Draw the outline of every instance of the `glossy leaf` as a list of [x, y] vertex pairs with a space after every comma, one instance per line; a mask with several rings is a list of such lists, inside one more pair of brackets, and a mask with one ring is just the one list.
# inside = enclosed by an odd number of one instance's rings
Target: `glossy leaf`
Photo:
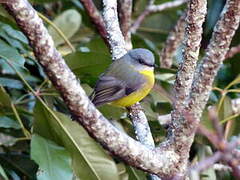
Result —
[[19, 124], [14, 120], [6, 116], [0, 116], [0, 128], [7, 128], [20, 129], [21, 128]]
[[7, 180], [8, 178], [2, 166], [0, 164], [0, 179], [2, 176], [3, 180]]
[[75, 122], [71, 120], [71, 118], [61, 113], [53, 112], [58, 119], [57, 121], [42, 105], [38, 103], [35, 109], [34, 114], [35, 118], [34, 131], [44, 137], [49, 138], [63, 145], [72, 156], [73, 166], [74, 171], [77, 176], [81, 179], [103, 179], [105, 180], [118, 179], [118, 174], [116, 165], [112, 158], [92, 139], [82, 127]]
[[0, 106], [11, 106], [11, 100], [9, 96], [6, 92], [4, 88], [1, 86], [0, 87]]
[[31, 158], [39, 165], [39, 169], [37, 175], [37, 179], [40, 180], [49, 180], [58, 179], [71, 180], [73, 176], [73, 173], [71, 169], [71, 159], [69, 154], [63, 147], [59, 146], [53, 142], [35, 134], [35, 135], [32, 136], [31, 143]]
[[[53, 20], [53, 22], [63, 33], [68, 39], [72, 37], [78, 30], [81, 24], [81, 16], [78, 11], [77, 11], [74, 9], [69, 9], [65, 11]], [[50, 25], [48, 28], [48, 31], [49, 33], [52, 37], [56, 46], [65, 42], [62, 36], [59, 35], [54, 28]]]
[[6, 58], [10, 60], [11, 60], [14, 65], [18, 70], [22, 71], [25, 61], [25, 60], [18, 52], [15, 48], [13, 48], [6, 43], [0, 39], [0, 62], [1, 68], [3, 73], [6, 73], [15, 74], [15, 73], [12, 69], [2, 58]]
[[87, 83], [93, 86], [101, 73], [104, 72], [111, 62], [111, 60], [110, 56], [107, 56], [101, 53], [89, 52], [90, 53], [77, 52], [66, 56], [65, 55], [65, 59], [67, 63], [71, 69], [81, 81], [83, 83]]
[[23, 87], [23, 85], [21, 81], [9, 78], [0, 77], [0, 85], [6, 87], [17, 89], [22, 89]]

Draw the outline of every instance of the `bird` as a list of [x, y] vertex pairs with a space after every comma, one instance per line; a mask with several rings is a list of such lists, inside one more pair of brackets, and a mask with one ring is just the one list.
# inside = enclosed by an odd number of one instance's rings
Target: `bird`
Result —
[[115, 61], [109, 66], [105, 72], [100, 75], [97, 81], [93, 91], [90, 98], [95, 106], [99, 106], [105, 104], [110, 104], [114, 106], [123, 107], [129, 107], [136, 103], [140, 101], [146, 96], [147, 96], [154, 85], [154, 73], [155, 61], [153, 53], [149, 50], [142, 48], [137, 48], [129, 51], [123, 56]]

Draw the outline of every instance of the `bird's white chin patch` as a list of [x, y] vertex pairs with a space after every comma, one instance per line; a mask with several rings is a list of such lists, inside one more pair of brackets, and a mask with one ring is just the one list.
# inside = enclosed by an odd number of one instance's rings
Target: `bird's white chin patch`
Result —
[[143, 70], [153, 71], [154, 69], [154, 67], [144, 66]]

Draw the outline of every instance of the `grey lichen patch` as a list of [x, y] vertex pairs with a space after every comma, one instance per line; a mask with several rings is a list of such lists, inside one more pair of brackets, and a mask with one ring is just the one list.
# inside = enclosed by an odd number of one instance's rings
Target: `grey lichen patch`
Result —
[[120, 29], [117, 12], [117, 1], [115, 0], [104, 0], [103, 2], [104, 8], [103, 13], [103, 17], [108, 35], [109, 43], [111, 47], [112, 56], [113, 60], [119, 59], [121, 57], [125, 54], [127, 53], [124, 38]]
[[186, 13], [183, 13], [173, 30], [173, 31], [170, 32], [166, 42], [165, 46], [162, 51], [161, 54], [160, 61], [161, 59], [161, 67], [170, 68], [172, 64], [172, 60], [175, 52], [177, 48], [178, 48], [182, 41], [184, 37], [185, 28], [186, 22], [185, 24]]
[[[182, 111], [186, 105], [190, 94], [190, 90], [193, 79], [194, 73], [198, 58], [199, 52], [202, 33], [202, 25], [204, 21], [207, 10], [206, 6], [207, 4], [206, 0], [202, 1], [203, 0], [191, 0], [188, 4], [188, 8], [186, 20], [187, 23], [185, 31], [185, 36], [183, 44], [184, 44], [183, 57], [183, 61], [179, 68], [176, 79], [174, 87], [175, 91], [175, 96], [176, 98], [174, 106], [174, 110], [172, 113], [173, 121], [178, 121], [181, 116]], [[181, 130], [181, 124], [177, 124], [180, 126]]]

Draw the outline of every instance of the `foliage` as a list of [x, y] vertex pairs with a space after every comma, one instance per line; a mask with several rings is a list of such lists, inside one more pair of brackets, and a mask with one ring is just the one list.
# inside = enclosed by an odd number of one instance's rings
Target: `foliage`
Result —
[[[52, 179], [82, 179], [87, 180], [104, 179], [135, 180], [146, 179], [146, 174], [122, 163], [119, 159], [115, 159], [88, 135], [85, 130], [73, 121], [61, 98], [47, 78], [41, 67], [36, 60], [25, 36], [20, 32], [12, 18], [11, 19], [1, 7], [0, 12], [0, 143], [0, 179]], [[34, 6], [42, 14], [49, 31], [53, 38], [58, 49], [63, 55], [69, 66], [79, 79], [86, 92], [90, 94], [98, 77], [107, 67], [111, 62], [108, 49], [95, 30], [81, 5], [78, 1], [34, 0]], [[218, 107], [220, 122], [228, 128], [225, 132], [225, 137], [230, 138], [239, 134], [239, 112], [232, 108], [232, 100], [239, 98], [239, 78], [240, 54], [232, 58], [225, 61], [215, 81], [214, 87], [208, 104]], [[164, 138], [165, 130], [157, 120], [158, 115], [170, 114], [172, 107], [172, 87], [178, 64], [176, 55], [173, 69], [157, 68], [155, 73], [156, 85], [148, 97], [144, 99], [142, 103], [150, 124], [156, 145]], [[159, 55], [169, 32], [174, 26], [184, 8], [182, 5], [181, 7], [161, 12], [147, 17], [142, 25], [132, 39], [133, 46], [148, 48], [154, 52], [157, 64], [159, 64]], [[133, 129], [124, 109], [114, 107], [106, 105], [98, 109], [117, 127], [134, 137]], [[223, 6], [224, 1], [217, 1], [209, 0], [209, 12], [205, 26], [204, 39], [202, 43], [202, 52], [206, 46], [215, 23]], [[198, 134], [192, 149], [191, 160], [201, 160], [214, 150], [211, 144], [203, 137]], [[219, 172], [209, 169], [202, 174], [209, 179], [217, 179], [221, 176], [227, 179], [232, 179], [228, 172]], [[133, 18], [141, 13], [147, 0], [135, 0], [134, 5]], [[204, 113], [202, 124], [208, 128], [212, 129], [207, 113]], [[63, 34], [58, 34], [53, 26], [48, 24], [43, 15], [47, 16]], [[232, 44], [237, 45], [240, 41], [239, 31]], [[34, 96], [32, 91], [35, 91], [38, 96]]]

